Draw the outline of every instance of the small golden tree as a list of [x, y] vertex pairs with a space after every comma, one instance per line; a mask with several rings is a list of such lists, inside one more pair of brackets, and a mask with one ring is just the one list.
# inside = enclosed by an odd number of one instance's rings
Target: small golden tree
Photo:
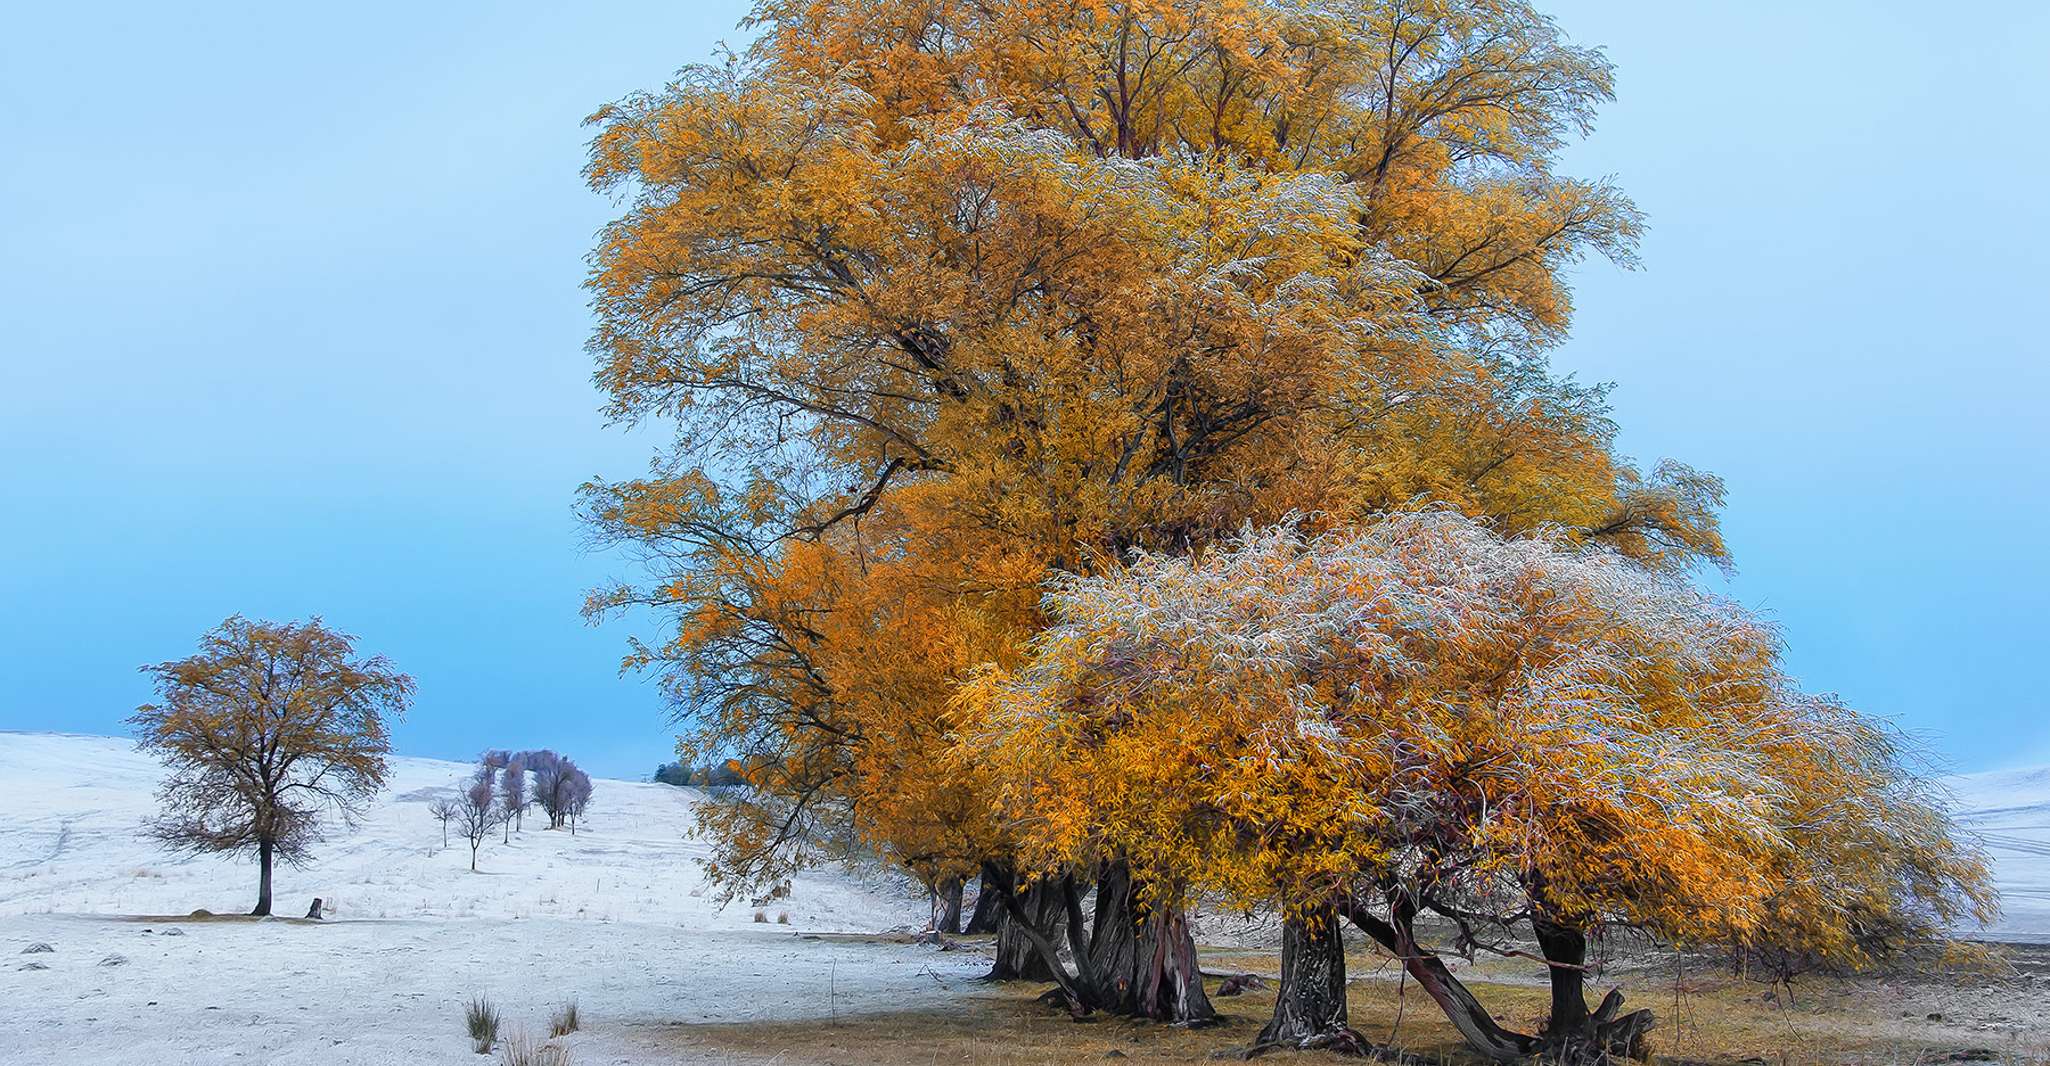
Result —
[[205, 635], [195, 656], [143, 668], [154, 677], [159, 700], [139, 707], [131, 720], [141, 748], [162, 755], [171, 771], [158, 793], [162, 811], [149, 827], [153, 835], [175, 849], [196, 852], [257, 852], [260, 874], [255, 916], [271, 914], [273, 863], [298, 861], [318, 838], [322, 816], [330, 813], [350, 822], [386, 782], [390, 722], [403, 715], [413, 692], [412, 678], [395, 671], [383, 656], [356, 659], [353, 638], [325, 627], [318, 618], [305, 623], [253, 622], [235, 615]]

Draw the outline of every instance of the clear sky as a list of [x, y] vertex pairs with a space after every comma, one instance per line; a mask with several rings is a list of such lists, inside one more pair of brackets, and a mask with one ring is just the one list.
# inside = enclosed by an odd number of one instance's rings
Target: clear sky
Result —
[[[582, 592], [622, 564], [583, 552], [570, 501], [584, 478], [637, 473], [660, 438], [606, 427], [588, 380], [583, 255], [611, 207], [580, 184], [586, 113], [743, 37], [740, 3], [415, 5], [45, 4], [12, 9], [0, 38], [0, 728], [113, 732], [148, 691], [136, 666], [187, 654], [199, 633], [232, 612], [277, 619], [319, 614], [417, 676], [419, 703], [398, 736], [405, 753], [465, 758], [484, 746], [556, 746], [604, 774], [645, 774], [670, 751], [653, 687], [615, 674], [627, 627], [587, 628], [577, 615]], [[1565, 169], [1616, 176], [1650, 217], [1642, 272], [1584, 267], [1574, 338], [1556, 360], [1588, 380], [1613, 380], [1626, 451], [1647, 460], [1670, 454], [1724, 475], [1738, 573], [1727, 590], [1783, 622], [1803, 681], [1901, 721], [1959, 770], [2050, 760], [2044, 612], [2050, 586], [2050, 435], [2043, 416], [2050, 356], [2040, 325], [2050, 267], [2050, 10], [2020, 1], [1941, 11], [1925, 3], [1688, 3], [1540, 0], [1576, 40], [1605, 46], [1619, 68], [1619, 98]]]

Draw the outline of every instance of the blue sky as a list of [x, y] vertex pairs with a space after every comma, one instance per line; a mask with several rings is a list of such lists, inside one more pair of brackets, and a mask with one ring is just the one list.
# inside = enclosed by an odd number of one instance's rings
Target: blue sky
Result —
[[[321, 614], [417, 676], [419, 704], [398, 735], [404, 752], [464, 758], [485, 746], [556, 746], [606, 774], [647, 773], [671, 746], [655, 690], [615, 672], [627, 628], [583, 625], [581, 592], [621, 565], [583, 552], [570, 504], [580, 480], [640, 471], [658, 438], [604, 426], [588, 377], [582, 257], [611, 206], [581, 186], [583, 115], [741, 37], [736, 3], [376, 5], [321, 11], [289, 5], [45, 5], [9, 12], [0, 54], [0, 728], [114, 732], [147, 690], [136, 666], [185, 654], [201, 631], [233, 612], [278, 618]], [[1604, 45], [1620, 69], [1619, 98], [1565, 169], [1616, 176], [1651, 218], [1642, 272], [1583, 267], [1575, 335], [1557, 361], [1589, 380], [1613, 380], [1626, 451], [1647, 460], [1670, 454], [1724, 475], [1739, 572], [1728, 591], [1782, 621], [1801, 677], [1924, 734], [1949, 765], [1968, 770], [2050, 759], [2039, 668], [2050, 577], [2050, 437], [2040, 425], [2050, 363], [2038, 321], [2049, 258], [2050, 13], [2020, 2], [1974, 9], [1970, 24], [1930, 19], [1927, 4], [1541, 2], [1577, 40]]]

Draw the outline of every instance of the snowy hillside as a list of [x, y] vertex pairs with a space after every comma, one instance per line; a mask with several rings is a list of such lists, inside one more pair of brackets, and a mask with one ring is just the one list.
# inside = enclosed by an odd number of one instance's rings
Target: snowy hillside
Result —
[[[484, 1062], [462, 1036], [462, 1004], [485, 995], [505, 1013], [508, 1031], [536, 1032], [561, 1003], [578, 1001], [585, 1026], [567, 1038], [579, 1064], [731, 1061], [699, 1050], [679, 1023], [813, 1017], [949, 1003], [969, 990], [988, 959], [895, 938], [832, 935], [919, 927], [927, 905], [901, 878], [823, 871], [803, 879], [757, 923], [748, 906], [718, 908], [694, 861], [704, 846], [684, 840], [695, 791], [600, 779], [579, 835], [528, 828], [508, 845], [490, 842], [474, 875], [464, 841], [445, 848], [427, 805], [471, 771], [463, 763], [397, 759], [394, 783], [356, 829], [335, 828], [306, 867], [277, 872], [275, 920], [182, 918], [198, 908], [236, 916], [253, 904], [254, 866], [248, 861], [169, 857], [138, 833], [162, 771], [123, 739], [0, 732], [0, 739], [0, 1024], [0, 1061], [70, 1065], [148, 1062], [156, 1066], [205, 1066], [232, 1061], [319, 1066], [411, 1066]], [[327, 902], [328, 922], [292, 920], [315, 895]]]
[[[707, 847], [685, 839], [697, 790], [601, 779], [579, 835], [540, 831], [536, 819], [504, 845], [495, 834], [480, 853], [480, 874], [470, 874], [467, 844], [457, 839], [444, 849], [440, 825], [427, 811], [434, 799], [448, 796], [473, 767], [439, 760], [395, 758], [392, 783], [355, 830], [335, 825], [304, 868], [281, 867], [276, 876], [276, 910], [280, 916], [301, 914], [315, 896], [338, 918], [492, 917], [503, 918], [565, 917], [641, 921], [698, 930], [750, 925], [754, 910], [739, 904], [719, 910], [694, 861]], [[8, 816], [0, 821], [0, 915], [34, 913], [185, 914], [199, 907], [223, 914], [246, 912], [255, 897], [255, 866], [246, 859], [171, 856], [138, 834], [161, 776], [160, 764], [124, 739], [51, 734], [0, 733], [0, 786]], [[800, 879], [791, 898], [771, 909], [805, 930], [870, 932], [923, 922], [926, 904], [899, 878], [863, 884], [831, 873]]]
[[2002, 896], [2003, 918], [1987, 933], [1990, 939], [2050, 943], [2050, 767], [1961, 775], [1947, 781], [1956, 794], [1958, 822], [1978, 835], [1994, 863], [1996, 880]]

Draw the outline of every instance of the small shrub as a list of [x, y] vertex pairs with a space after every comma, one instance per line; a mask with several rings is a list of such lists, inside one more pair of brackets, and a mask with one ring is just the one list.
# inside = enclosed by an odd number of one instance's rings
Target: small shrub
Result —
[[547, 1042], [535, 1043], [522, 1033], [514, 1033], [505, 1040], [500, 1049], [502, 1066], [572, 1066], [573, 1059], [570, 1049], [566, 1046]]
[[769, 921], [764, 911], [757, 910], [753, 916], [753, 921], [758, 924], [765, 924]]
[[497, 1042], [501, 1020], [497, 1009], [481, 996], [468, 1001], [465, 1010], [466, 1027], [474, 1049], [478, 1054], [489, 1054]]
[[560, 1037], [579, 1030], [580, 1024], [577, 1002], [571, 1000], [554, 1012], [551, 1017], [550, 1028], [550, 1037]]
[[779, 912], [776, 919], [776, 924], [783, 925], [790, 925], [790, 915], [786, 912]]

